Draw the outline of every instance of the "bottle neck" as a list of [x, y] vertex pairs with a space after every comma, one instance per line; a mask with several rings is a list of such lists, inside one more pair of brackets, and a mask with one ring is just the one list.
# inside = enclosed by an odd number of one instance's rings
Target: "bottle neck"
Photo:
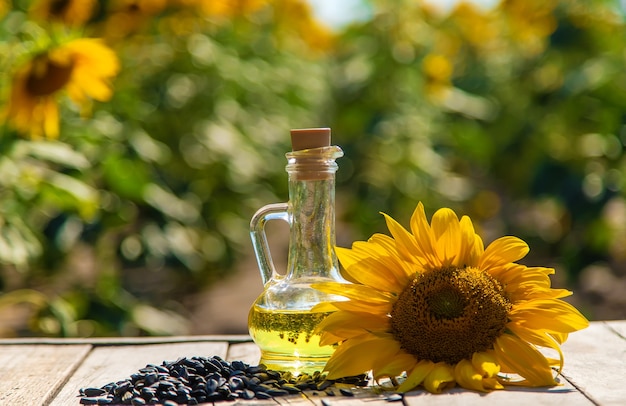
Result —
[[332, 164], [322, 170], [312, 171], [304, 171], [288, 166], [289, 178], [289, 212], [291, 219], [287, 278], [334, 278], [338, 273], [338, 265], [334, 249], [335, 245], [335, 173], [337, 166], [332, 159]]

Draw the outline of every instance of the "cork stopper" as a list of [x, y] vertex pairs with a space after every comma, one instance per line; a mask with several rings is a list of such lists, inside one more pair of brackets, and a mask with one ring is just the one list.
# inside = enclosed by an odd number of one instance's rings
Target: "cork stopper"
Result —
[[331, 140], [331, 128], [308, 128], [306, 129], [292, 129], [291, 132], [292, 150], [295, 151], [307, 149], [317, 148], [330, 146]]

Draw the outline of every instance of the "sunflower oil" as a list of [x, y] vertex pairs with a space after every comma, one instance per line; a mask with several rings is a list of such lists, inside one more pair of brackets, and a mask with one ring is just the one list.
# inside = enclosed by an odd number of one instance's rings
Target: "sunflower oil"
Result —
[[[263, 284], [264, 290], [251, 307], [248, 320], [250, 335], [261, 350], [261, 362], [271, 369], [290, 372], [295, 375], [301, 373], [312, 373], [323, 370], [327, 361], [335, 350], [335, 346], [320, 346], [320, 337], [316, 332], [316, 327], [329, 313], [311, 312], [318, 304], [346, 300], [341, 296], [325, 292], [313, 286], [322, 283], [348, 283], [340, 274], [335, 249], [335, 173], [338, 168], [335, 160], [344, 155], [340, 147], [331, 145], [330, 128], [291, 129], [292, 151], [286, 154], [289, 189], [289, 202], [264, 205], [254, 214], [250, 223], [250, 233]], [[284, 273], [277, 272], [273, 262], [265, 230], [265, 223], [279, 219], [289, 224], [289, 237], [287, 267]]]
[[260, 363], [265, 364], [269, 369], [282, 370], [289, 370], [296, 373], [310, 373], [322, 370], [335, 349], [335, 346], [320, 346], [320, 335], [314, 331], [317, 326], [330, 312], [288, 311], [265, 310], [255, 304], [250, 310], [248, 322], [250, 334], [253, 339], [261, 349], [261, 358]]

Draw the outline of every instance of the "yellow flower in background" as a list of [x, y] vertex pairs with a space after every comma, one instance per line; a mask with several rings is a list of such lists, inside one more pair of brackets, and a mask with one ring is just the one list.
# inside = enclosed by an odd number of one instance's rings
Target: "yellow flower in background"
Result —
[[472, 2], [460, 1], [453, 9], [450, 14], [450, 18], [455, 22], [455, 25], [464, 39], [470, 44], [478, 49], [488, 47], [494, 39], [498, 37], [498, 32], [495, 23], [493, 13], [489, 13], [482, 10]]
[[[335, 311], [318, 326], [322, 336], [321, 345], [340, 344], [327, 364], [328, 380], [372, 371], [374, 379], [407, 376], [397, 389], [403, 393], [421, 385], [430, 392], [436, 393], [455, 385], [478, 391], [502, 389], [503, 385], [548, 386], [557, 384], [552, 368], [560, 372], [563, 366], [563, 357], [560, 347], [570, 333], [588, 327], [588, 321], [571, 305], [561, 300], [572, 292], [550, 288], [551, 268], [529, 267], [515, 263], [528, 253], [528, 245], [521, 240], [510, 236], [499, 238], [485, 248], [469, 217], [463, 216], [460, 221], [452, 210], [444, 208], [435, 213], [429, 225], [421, 202], [412, 215], [410, 233], [389, 216], [385, 216], [392, 237], [376, 233], [366, 242], [355, 242], [351, 249], [337, 248], [337, 256], [354, 284], [328, 283], [315, 284], [316, 289], [348, 297], [348, 301], [319, 304], [314, 311]], [[539, 351], [540, 347], [558, 354], [558, 358], [549, 358]]]
[[94, 14], [97, 4], [97, 0], [40, 0], [33, 3], [29, 11], [30, 15], [35, 19], [39, 21], [52, 21], [59, 22], [71, 26], [79, 26], [85, 24]]
[[244, 15], [258, 10], [268, 4], [268, 0], [191, 0], [194, 1], [204, 15], [222, 17], [232, 17]]
[[98, 39], [78, 39], [36, 55], [17, 71], [12, 80], [12, 84], [7, 108], [3, 115], [7, 122], [17, 130], [36, 138], [44, 137], [57, 138], [59, 133], [59, 120], [58, 99], [62, 92], [66, 92], [70, 99], [86, 110], [90, 107], [90, 99], [105, 101], [111, 98], [112, 92], [109, 83], [119, 70], [119, 62], [114, 52]]
[[334, 36], [330, 29], [315, 18], [311, 5], [307, 2], [302, 0], [274, 0], [273, 4], [278, 33], [283, 34], [278, 36], [279, 41], [298, 41], [295, 45], [295, 49], [301, 49], [303, 44], [310, 49], [316, 51], [326, 51], [331, 47], [334, 41]]
[[438, 54], [427, 54], [422, 61], [422, 69], [424, 77], [426, 94], [435, 99], [445, 95], [445, 91], [451, 87], [451, 80], [453, 72], [453, 66], [451, 61], [446, 56]]
[[108, 3], [107, 10], [107, 16], [102, 28], [103, 31], [102, 36], [112, 42], [122, 39], [141, 30], [149, 22], [156, 16], [165, 11], [167, 7], [167, 0], [112, 0]]
[[557, 21], [554, 14], [557, 4], [557, 0], [504, 0], [498, 5], [497, 10], [505, 16], [512, 39], [516, 41], [522, 49], [526, 50], [529, 55], [535, 55], [543, 51], [548, 44], [548, 37], [557, 29]]
[[295, 43], [295, 48], [301, 49], [303, 44], [312, 50], [319, 51], [327, 50], [332, 44], [334, 37], [329, 28], [320, 23], [314, 16], [310, 4], [304, 0], [174, 0], [191, 5], [195, 4], [205, 16], [224, 18], [231, 18], [245, 16], [259, 11], [266, 7], [271, 10], [277, 41]]
[[8, 13], [9, 9], [9, 4], [8, 6], [7, 0], [0, 0], [0, 18], [2, 18]]

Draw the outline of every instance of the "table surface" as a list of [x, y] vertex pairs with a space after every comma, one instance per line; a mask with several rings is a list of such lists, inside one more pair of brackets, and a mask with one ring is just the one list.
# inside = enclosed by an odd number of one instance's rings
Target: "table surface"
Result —
[[[247, 336], [189, 336], [175, 337], [76, 339], [0, 339], [0, 405], [46, 405], [56, 406], [79, 405], [78, 389], [88, 387], [100, 387], [108, 383], [125, 379], [148, 364], [158, 364], [184, 357], [217, 355], [227, 360], [240, 360], [253, 365], [258, 364], [259, 350]], [[596, 321], [585, 330], [572, 334], [562, 348], [565, 358], [564, 372], [559, 378], [562, 385], [550, 388], [515, 388], [484, 394], [456, 388], [437, 396], [420, 390], [408, 393], [401, 402], [390, 402], [382, 395], [368, 388], [355, 390], [356, 397], [338, 396], [327, 396], [322, 392], [310, 392], [264, 400], [220, 402], [215, 404], [282, 405], [388, 405], [477, 405], [482, 404], [531, 405], [626, 405], [626, 321]]]

